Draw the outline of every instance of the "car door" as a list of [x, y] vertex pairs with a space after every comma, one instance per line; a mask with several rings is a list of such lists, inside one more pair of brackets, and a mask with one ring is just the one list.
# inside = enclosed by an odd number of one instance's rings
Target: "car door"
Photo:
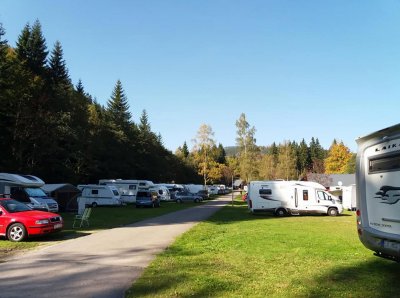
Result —
[[6, 233], [6, 229], [8, 222], [8, 218], [7, 214], [4, 210], [3, 207], [0, 206], [0, 233], [1, 235], [5, 235]]

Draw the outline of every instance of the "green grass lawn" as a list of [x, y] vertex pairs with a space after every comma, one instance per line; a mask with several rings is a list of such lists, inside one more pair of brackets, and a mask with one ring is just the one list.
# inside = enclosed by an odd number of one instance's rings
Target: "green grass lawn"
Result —
[[400, 275], [400, 268], [399, 264], [376, 257], [359, 242], [356, 229], [355, 216], [349, 212], [338, 217], [318, 216], [306, 216], [276, 217], [269, 215], [251, 215], [243, 203], [236, 201], [234, 206], [228, 206], [224, 208], [207, 221], [198, 225], [183, 235], [150, 265], [127, 293], [127, 297], [328, 297], [398, 297], [400, 292], [400, 283], [397, 282]]
[[20, 253], [32, 249], [55, 242], [86, 235], [96, 230], [107, 229], [126, 225], [149, 218], [158, 216], [186, 208], [197, 206], [199, 203], [188, 203], [178, 204], [174, 202], [162, 202], [160, 208], [135, 208], [135, 205], [130, 204], [130, 205], [118, 207], [97, 207], [92, 209], [90, 220], [90, 226], [88, 227], [72, 229], [75, 213], [60, 213], [64, 220], [64, 230], [60, 232], [42, 237], [31, 238], [26, 241], [19, 243], [12, 242], [5, 239], [4, 237], [0, 238], [0, 262], [5, 260], [8, 257], [16, 253]]

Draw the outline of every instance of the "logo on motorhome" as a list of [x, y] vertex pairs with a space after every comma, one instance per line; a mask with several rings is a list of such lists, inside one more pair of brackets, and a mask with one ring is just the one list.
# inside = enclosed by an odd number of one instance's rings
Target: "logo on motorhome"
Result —
[[381, 199], [383, 201], [380, 203], [388, 204], [393, 205], [391, 204], [396, 204], [400, 199], [400, 187], [390, 186], [382, 186], [378, 192], [376, 194], [375, 198]]

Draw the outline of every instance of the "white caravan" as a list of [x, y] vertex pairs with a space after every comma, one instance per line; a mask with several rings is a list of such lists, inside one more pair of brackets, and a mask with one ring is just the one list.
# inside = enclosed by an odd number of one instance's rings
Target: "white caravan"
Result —
[[143, 180], [133, 180], [113, 179], [103, 179], [99, 180], [99, 185], [112, 185], [116, 187], [119, 191], [121, 196], [121, 200], [126, 203], [136, 203], [136, 197], [138, 190], [148, 190], [154, 186], [153, 181]]
[[279, 216], [284, 216], [288, 214], [294, 215], [305, 214], [327, 214], [333, 216], [342, 213], [343, 209], [338, 198], [328, 193], [323, 186], [315, 182], [305, 181], [251, 181], [248, 185], [248, 198], [247, 196], [248, 207], [252, 213], [261, 211], [272, 212]]
[[188, 184], [184, 185], [185, 189], [191, 193], [197, 194], [198, 192], [203, 190], [205, 189], [204, 185], [198, 184]]
[[160, 184], [155, 184], [154, 186], [150, 188], [152, 190], [158, 193], [157, 194], [157, 195], [160, 201], [171, 201], [171, 197], [169, 189], [165, 186]]
[[0, 193], [7, 197], [11, 197], [16, 200], [26, 204], [31, 208], [36, 210], [40, 210], [54, 212], [58, 212], [59, 208], [58, 203], [52, 198], [47, 196], [44, 191], [40, 188], [45, 184], [44, 181], [37, 177], [32, 175], [24, 175], [5, 173], [0, 173]]
[[78, 185], [77, 188], [81, 191], [81, 195], [78, 198], [78, 208], [80, 209], [84, 206], [88, 205], [93, 207], [110, 205], [113, 206], [122, 204], [121, 197], [116, 187], [111, 185], [98, 185], [91, 184], [87, 185]]
[[383, 257], [400, 261], [400, 124], [398, 124], [357, 139], [358, 149], [356, 163], [357, 207], [356, 215], [357, 219], [358, 235], [362, 243], [368, 248], [374, 251], [376, 255]]
[[356, 210], [356, 186], [354, 183], [353, 185], [347, 186], [342, 186], [342, 204], [345, 209], [352, 211]]

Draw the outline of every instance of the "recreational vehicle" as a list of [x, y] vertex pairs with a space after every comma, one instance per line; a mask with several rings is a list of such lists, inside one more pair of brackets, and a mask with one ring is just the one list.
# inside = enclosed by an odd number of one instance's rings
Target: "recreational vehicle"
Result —
[[171, 197], [169, 189], [165, 186], [163, 185], [155, 184], [154, 186], [150, 188], [151, 190], [156, 192], [159, 200], [162, 201], [171, 201]]
[[136, 197], [138, 190], [148, 190], [154, 186], [153, 181], [143, 180], [134, 180], [112, 179], [102, 179], [98, 181], [100, 185], [113, 185], [118, 189], [121, 196], [121, 200], [126, 203], [132, 203], [136, 202]]
[[24, 175], [5, 173], [0, 173], [0, 192], [3, 196], [10, 197], [27, 205], [31, 208], [37, 210], [47, 211], [54, 212], [58, 212], [59, 208], [58, 203], [52, 198], [47, 196], [41, 188], [44, 184], [44, 181], [37, 177], [32, 175]]
[[356, 210], [356, 185], [354, 184], [355, 185], [346, 186], [342, 186], [342, 204], [345, 209], [353, 211]]
[[81, 211], [82, 206], [89, 205], [93, 207], [99, 206], [114, 205], [122, 205], [121, 197], [116, 187], [112, 185], [91, 185], [78, 185], [77, 188], [81, 191], [81, 195], [78, 198], [78, 207]]
[[358, 234], [361, 241], [366, 247], [374, 251], [376, 255], [400, 261], [400, 123], [357, 139], [358, 148], [356, 162], [357, 207], [356, 211]]
[[261, 211], [272, 212], [278, 216], [306, 214], [325, 214], [333, 216], [342, 213], [343, 209], [338, 198], [328, 193], [323, 186], [315, 182], [303, 181], [251, 181], [248, 185], [248, 195], [247, 200], [249, 209], [252, 213]]

